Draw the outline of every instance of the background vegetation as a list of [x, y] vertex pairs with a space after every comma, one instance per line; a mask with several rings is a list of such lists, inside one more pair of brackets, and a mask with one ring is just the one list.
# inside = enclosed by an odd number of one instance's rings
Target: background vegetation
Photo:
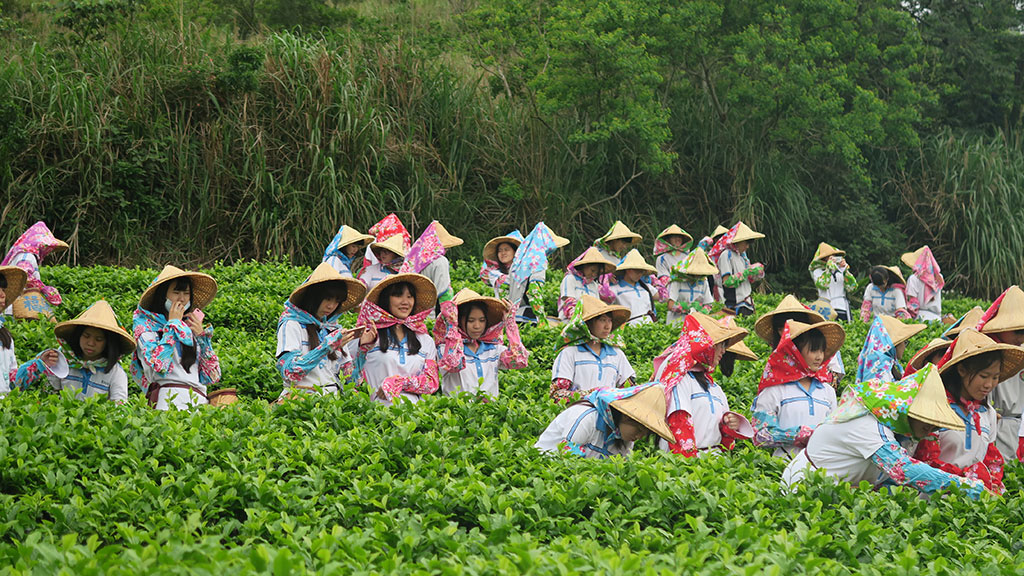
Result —
[[6, 245], [34, 220], [43, 218], [72, 243], [74, 263], [158, 264], [171, 260], [203, 263], [283, 256], [311, 264], [341, 222], [364, 228], [392, 210], [417, 232], [436, 217], [468, 240], [463, 254], [475, 256], [488, 237], [544, 219], [581, 249], [619, 217], [649, 240], [668, 223], [679, 223], [699, 238], [715, 225], [742, 219], [769, 235], [753, 249], [776, 286], [806, 285], [805, 265], [821, 239], [846, 248], [858, 272], [926, 242], [933, 247], [952, 287], [987, 298], [1024, 277], [1017, 255], [1024, 253], [1021, 219], [1022, 12], [1012, 0], [970, 4], [948, 0], [699, 0], [688, 2], [637, 0], [73, 0], [36, 3], [1, 0], [0, 10], [0, 186], [0, 239]]

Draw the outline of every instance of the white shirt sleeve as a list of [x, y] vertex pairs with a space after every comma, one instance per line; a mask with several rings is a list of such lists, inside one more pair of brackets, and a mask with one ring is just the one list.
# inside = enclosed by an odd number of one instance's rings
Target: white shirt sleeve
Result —
[[617, 356], [617, 365], [618, 379], [616, 383], [616, 387], [621, 387], [626, 383], [629, 378], [636, 378], [636, 373], [635, 371], [626, 357], [625, 353], [620, 349], [616, 348]]

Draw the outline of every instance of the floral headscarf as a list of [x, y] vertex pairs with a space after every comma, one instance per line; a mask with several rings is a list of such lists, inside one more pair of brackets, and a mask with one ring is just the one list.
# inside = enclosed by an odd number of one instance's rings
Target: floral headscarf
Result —
[[715, 351], [715, 345], [712, 339], [693, 315], [686, 315], [680, 337], [667, 349], [653, 361], [655, 375], [664, 363], [664, 369], [661, 373], [660, 380], [665, 389], [666, 400], [671, 402], [671, 395], [674, 388], [687, 373], [693, 371], [704, 371], [709, 381], [713, 381], [711, 375], [715, 367], [714, 359]]
[[537, 272], [547, 270], [548, 266], [547, 256], [557, 248], [555, 236], [543, 222], [539, 222], [526, 237], [517, 250], [510, 268], [509, 279], [512, 285], [524, 282]]
[[595, 341], [615, 347], [622, 348], [624, 345], [621, 335], [614, 331], [606, 339], [599, 339], [592, 334], [587, 324], [583, 319], [583, 305], [577, 305], [574, 310], [570, 319], [565, 325], [561, 332], [562, 343], [558, 345], [559, 349], [572, 345], [580, 344]]
[[[27, 253], [35, 255], [40, 264], [56, 248], [64, 246], [64, 243], [56, 238], [44, 222], [38, 221], [26, 230], [14, 243], [0, 264], [7, 265], [19, 254]], [[43, 284], [40, 277], [38, 269], [27, 262], [18, 262], [16, 265], [24, 270], [27, 274], [26, 290], [39, 291], [50, 304], [55, 306], [62, 304], [62, 299], [56, 288]]]
[[[600, 275], [592, 281], [598, 283], [599, 297], [607, 302], [615, 300], [615, 295], [607, 283], [601, 280], [612, 276], [612, 274], [606, 274]], [[578, 262], [586, 255], [586, 249], [581, 254], [568, 264], [566, 268], [567, 272], [576, 277], [581, 283], [585, 284], [591, 281], [587, 279], [576, 267]]]
[[597, 411], [597, 429], [603, 433], [605, 446], [621, 439], [620, 433], [614, 422], [612, 407], [613, 402], [631, 397], [654, 385], [654, 381], [624, 388], [609, 388], [597, 389], [586, 396], [584, 400], [592, 404]]
[[785, 384], [809, 377], [824, 383], [830, 383], [832, 379], [831, 373], [828, 366], [830, 358], [826, 358], [818, 370], [813, 371], [808, 367], [802, 354], [792, 339], [790, 325], [787, 321], [783, 331], [782, 336], [778, 346], [770, 355], [764, 369], [758, 389], [758, 393], [772, 386]]
[[944, 278], [942, 277], [940, 269], [929, 247], [925, 246], [922, 250], [913, 267], [913, 271], [921, 281], [924, 287], [924, 291], [922, 301], [926, 302], [931, 300], [934, 294], [939, 291], [944, 287]]
[[655, 239], [653, 255], [656, 257], [666, 253], [679, 254], [686, 253], [689, 246], [693, 242], [684, 242], [681, 246], [677, 247], [661, 239], [660, 234], [659, 237]]
[[[505, 235], [506, 237], [520, 241], [520, 247], [524, 239], [524, 238], [521, 232], [517, 229], [510, 233]], [[485, 265], [491, 267], [495, 269], [499, 268], [500, 263], [495, 260], [488, 260], [484, 259]], [[518, 253], [518, 247], [517, 250]]]
[[328, 245], [325, 250], [322, 258], [322, 262], [328, 261], [331, 257], [335, 257], [341, 260], [351, 271], [355, 256], [351, 257], [347, 256], [339, 245], [347, 227], [343, 224], [339, 229], [335, 236]]
[[935, 367], [931, 365], [926, 365], [921, 370], [896, 382], [877, 379], [858, 381], [850, 386], [843, 394], [837, 408], [826, 418], [825, 423], [840, 423], [852, 420], [870, 413], [884, 425], [897, 434], [909, 436], [911, 432], [908, 417], [908, 411], [925, 380]]
[[357, 320], [357, 325], [374, 326], [377, 330], [397, 325], [400, 325], [418, 334], [428, 334], [425, 321], [434, 308], [429, 308], [411, 315], [404, 319], [399, 319], [375, 303], [365, 299], [361, 305]]
[[431, 263], [444, 255], [445, 250], [437, 234], [438, 221], [432, 221], [431, 223], [416, 241], [408, 250], [407, 254], [400, 268], [398, 273], [419, 273]]
[[[375, 224], [368, 229], [368, 234], [373, 235], [376, 242], [382, 242], [392, 236], [401, 234], [402, 238], [403, 248], [408, 251], [410, 247], [411, 239], [411, 235], [397, 216], [393, 212]], [[370, 265], [379, 262], [368, 245], [365, 251], [365, 259]]]
[[720, 237], [717, 242], [713, 245], [708, 253], [708, 257], [713, 263], [718, 261], [719, 256], [726, 250], [734, 250], [733, 240], [738, 232], [740, 224], [738, 221], [728, 232]]
[[[1008, 288], [996, 299], [984, 313], [974, 329], [981, 333], [988, 322], [997, 315], [1000, 310], [1002, 302], [1009, 290]], [[994, 337], [996, 335], [989, 335], [990, 337]]]
[[899, 360], [895, 354], [895, 347], [891, 337], [884, 327], [880, 317], [876, 316], [872, 323], [864, 345], [858, 357], [858, 368], [856, 376], [857, 382], [875, 379], [886, 381], [892, 381], [892, 366], [898, 366], [902, 370]]

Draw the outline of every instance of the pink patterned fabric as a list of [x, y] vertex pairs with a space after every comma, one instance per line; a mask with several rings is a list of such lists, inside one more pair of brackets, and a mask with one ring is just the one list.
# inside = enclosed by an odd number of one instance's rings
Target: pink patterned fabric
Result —
[[[18, 255], [27, 253], [35, 255], [40, 265], [51, 252], [62, 244], [52, 233], [44, 222], [38, 221], [26, 230], [13, 244], [0, 265], [9, 265]], [[26, 291], [39, 291], [50, 304], [55, 306], [62, 304], [62, 299], [57, 289], [42, 283], [38, 268], [25, 261], [19, 261], [16, 265], [24, 270], [28, 276], [26, 286]]]
[[823, 383], [830, 383], [832, 379], [831, 373], [828, 366], [830, 358], [823, 362], [817, 371], [813, 371], [808, 367], [802, 354], [791, 338], [790, 322], [786, 322], [779, 344], [769, 357], [764, 369], [758, 389], [759, 394], [766, 388], [798, 381], [804, 378], [811, 378], [816, 379]]
[[439, 388], [439, 376], [437, 363], [433, 360], [425, 360], [423, 372], [415, 376], [406, 376], [396, 375], [385, 378], [381, 385], [381, 389], [388, 400], [393, 400], [403, 392], [415, 394], [433, 394]]
[[378, 243], [388, 238], [397, 234], [401, 234], [403, 239], [403, 247], [408, 251], [411, 241], [411, 235], [397, 216], [393, 212], [369, 228], [368, 233], [374, 236]]
[[657, 374], [663, 363], [665, 367], [661, 374], [660, 380], [664, 387], [667, 402], [671, 402], [671, 394], [678, 382], [690, 371], [705, 371], [708, 381], [712, 383], [711, 374], [715, 367], [714, 357], [715, 353], [715, 346], [711, 338], [693, 315], [688, 315], [684, 320], [682, 331], [679, 339], [654, 360], [654, 373]]
[[936, 292], [940, 291], [944, 286], [944, 279], [941, 273], [939, 266], [932, 253], [929, 247], [925, 246], [913, 267], [913, 271], [921, 281], [924, 287], [923, 300], [929, 303]]
[[733, 244], [733, 240], [737, 233], [741, 222], [737, 222], [728, 232], [720, 237], [717, 242], [713, 245], [708, 254], [709, 259], [713, 262], [717, 262], [720, 255], [726, 250], [734, 250]]
[[[418, 334], [428, 334], [425, 320], [434, 309], [430, 308], [411, 315], [404, 319], [399, 319], [376, 304], [366, 299], [361, 305], [357, 320], [357, 325], [372, 326], [379, 330], [393, 326], [400, 325]], [[368, 350], [373, 344], [364, 345]]]
[[[441, 304], [441, 312], [434, 326], [434, 340], [437, 345], [439, 358], [438, 363], [439, 367], [448, 372], [459, 372], [465, 368], [464, 345], [473, 341], [459, 326], [457, 308], [452, 300]], [[520, 369], [528, 367], [528, 352], [521, 340], [518, 325], [515, 321], [516, 309], [510, 308], [501, 321], [488, 327], [478, 341], [490, 344], [501, 344], [503, 330], [508, 338], [508, 348], [499, 356], [499, 366], [504, 369]]]
[[445, 254], [445, 249], [438, 238], [436, 228], [439, 222], [433, 221], [409, 249], [403, 263], [399, 269], [399, 273], [419, 273], [430, 264]]

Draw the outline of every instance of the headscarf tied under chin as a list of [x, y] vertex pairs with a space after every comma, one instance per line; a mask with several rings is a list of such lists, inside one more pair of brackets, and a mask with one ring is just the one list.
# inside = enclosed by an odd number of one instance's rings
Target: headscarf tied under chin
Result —
[[773, 386], [785, 384], [807, 378], [815, 379], [823, 383], [830, 383], [832, 379], [831, 373], [828, 366], [830, 358], [826, 359], [816, 371], [812, 371], [808, 366], [801, 352], [792, 339], [789, 322], [784, 327], [780, 342], [778, 346], [769, 357], [764, 369], [758, 389], [758, 395], [765, 389]]
[[318, 330], [320, 342], [326, 342], [329, 334], [338, 328], [337, 323], [342, 313], [337, 313], [328, 317], [322, 321], [303, 309], [286, 299], [284, 306], [284, 310], [279, 319], [277, 327], [279, 331], [284, 324], [289, 321], [294, 321], [302, 325], [312, 325]]
[[909, 436], [911, 432], [908, 416], [909, 409], [930, 371], [938, 369], [931, 365], [926, 365], [921, 370], [898, 381], [887, 381], [879, 379], [859, 380], [848, 388], [843, 394], [836, 409], [832, 411], [826, 419], [824, 423], [840, 423], [849, 421], [871, 413], [882, 424], [897, 434]]
[[889, 381], [893, 380], [892, 369], [894, 365], [903, 370], [896, 355], [895, 347], [890, 335], [886, 330], [880, 316], [876, 316], [872, 323], [864, 345], [858, 357], [858, 367], [856, 377], [857, 383], [873, 379], [878, 380]]
[[[38, 221], [26, 230], [14, 243], [2, 261], [0, 265], [9, 265], [16, 256], [26, 253], [35, 255], [40, 266], [47, 256], [57, 248], [66, 245], [56, 238], [44, 222]], [[16, 265], [24, 270], [27, 274], [26, 291], [37, 291], [41, 293], [49, 304], [56, 306], [62, 304], [62, 298], [56, 288], [46, 285], [42, 282], [38, 268], [25, 261], [19, 261]]]
[[713, 384], [712, 373], [715, 367], [715, 345], [712, 339], [693, 315], [687, 315], [683, 322], [683, 326], [679, 339], [654, 360], [654, 372], [665, 389], [666, 400], [671, 403], [671, 395], [674, 388], [685, 375], [692, 371], [704, 371], [709, 382]]
[[939, 292], [944, 286], [944, 279], [941, 274], [940, 268], [929, 247], [925, 246], [922, 250], [913, 267], [913, 271], [924, 286], [924, 290], [922, 302], [927, 302], [931, 300], [935, 293]]
[[577, 305], [574, 310], [570, 319], [565, 325], [561, 332], [561, 337], [562, 341], [558, 346], [559, 349], [572, 345], [584, 344], [595, 341], [620, 349], [624, 346], [624, 342], [620, 334], [614, 331], [606, 338], [602, 339], [598, 338], [592, 334], [588, 325], [583, 319], [583, 305]]

